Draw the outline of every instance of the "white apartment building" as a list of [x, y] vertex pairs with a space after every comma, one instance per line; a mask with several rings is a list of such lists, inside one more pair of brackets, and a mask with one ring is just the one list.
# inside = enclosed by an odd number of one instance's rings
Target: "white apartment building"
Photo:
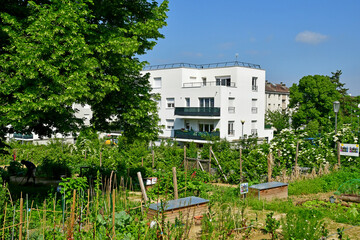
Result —
[[289, 99], [290, 93], [289, 89], [285, 84], [281, 82], [280, 84], [274, 84], [267, 81], [266, 80], [265, 91], [266, 96], [265, 99], [266, 99], [265, 104], [266, 111], [269, 110], [273, 111], [282, 110], [287, 110], [289, 103]]
[[197, 65], [193, 64], [170, 64], [151, 66], [145, 68], [142, 73], [150, 73], [149, 80], [153, 89], [153, 93], [158, 93], [161, 98], [158, 102], [159, 114], [161, 120], [160, 124], [166, 126], [160, 138], [173, 138], [178, 141], [203, 143], [208, 141], [210, 136], [235, 141], [246, 136], [253, 135], [270, 140], [273, 138], [273, 131], [269, 129], [264, 129], [265, 103], [265, 70], [261, 69], [260, 65], [246, 63], [236, 62]]

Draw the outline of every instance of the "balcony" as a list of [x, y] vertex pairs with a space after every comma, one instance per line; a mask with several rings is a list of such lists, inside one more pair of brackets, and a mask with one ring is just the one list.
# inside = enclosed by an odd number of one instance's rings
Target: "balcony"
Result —
[[220, 108], [214, 107], [176, 107], [175, 110], [175, 115], [184, 116], [220, 116]]
[[213, 132], [199, 132], [195, 131], [179, 130], [174, 130], [174, 137], [176, 138], [185, 139], [204, 140], [216, 140], [220, 139], [220, 133], [219, 131]]
[[33, 135], [29, 134], [31, 135], [22, 134], [18, 133], [14, 133], [13, 136], [13, 138], [18, 139], [25, 139], [23, 140], [33, 139]]
[[232, 87], [236, 87], [235, 82], [223, 82], [215, 81], [212, 81], [208, 82], [193, 82], [183, 83], [183, 88], [198, 88], [208, 86], [221, 86]]

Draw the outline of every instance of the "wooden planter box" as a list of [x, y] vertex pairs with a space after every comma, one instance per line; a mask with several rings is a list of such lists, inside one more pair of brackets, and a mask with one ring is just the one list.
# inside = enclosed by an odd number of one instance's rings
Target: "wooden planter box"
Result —
[[161, 219], [163, 213], [164, 214], [166, 222], [174, 223], [176, 218], [177, 218], [181, 221], [188, 219], [191, 220], [196, 216], [200, 216], [204, 214], [208, 211], [208, 206], [209, 200], [197, 197], [191, 196], [193, 197], [188, 197], [175, 200], [171, 200], [166, 202], [161, 207], [161, 203], [155, 203], [150, 205], [147, 216], [148, 219], [151, 220], [155, 218]]
[[264, 183], [250, 186], [249, 189], [248, 196], [258, 198], [258, 200], [266, 200], [279, 199], [283, 199], [288, 197], [288, 184], [279, 182], [267, 182], [269, 183]]
[[360, 203], [360, 196], [358, 195], [350, 195], [342, 194], [341, 196], [340, 194], [340, 199], [344, 201], [347, 201]]

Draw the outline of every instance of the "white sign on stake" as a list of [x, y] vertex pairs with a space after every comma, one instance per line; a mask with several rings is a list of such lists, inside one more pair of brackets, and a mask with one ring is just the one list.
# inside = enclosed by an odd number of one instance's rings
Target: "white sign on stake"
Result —
[[340, 146], [340, 155], [348, 156], [352, 156], [359, 157], [359, 144], [349, 144], [341, 143]]
[[240, 192], [241, 194], [245, 194], [248, 193], [248, 183], [241, 183], [240, 186]]

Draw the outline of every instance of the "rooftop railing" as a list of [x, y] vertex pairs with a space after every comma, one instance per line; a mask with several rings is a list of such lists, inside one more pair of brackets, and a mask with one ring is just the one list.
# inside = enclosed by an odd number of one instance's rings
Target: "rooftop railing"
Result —
[[214, 81], [211, 81], [207, 82], [191, 82], [183, 83], [183, 87], [186, 88], [192, 88], [208, 86], [219, 86], [236, 87], [235, 82], [223, 83]]
[[187, 68], [204, 69], [215, 68], [232, 67], [237, 66], [251, 68], [257, 69], [261, 69], [260, 65], [256, 64], [249, 63], [236, 61], [231, 61], [233, 62], [222, 62], [218, 63], [202, 64], [179, 63], [166, 64], [145, 66], [142, 70], [157, 70], [162, 69], [183, 68]]

